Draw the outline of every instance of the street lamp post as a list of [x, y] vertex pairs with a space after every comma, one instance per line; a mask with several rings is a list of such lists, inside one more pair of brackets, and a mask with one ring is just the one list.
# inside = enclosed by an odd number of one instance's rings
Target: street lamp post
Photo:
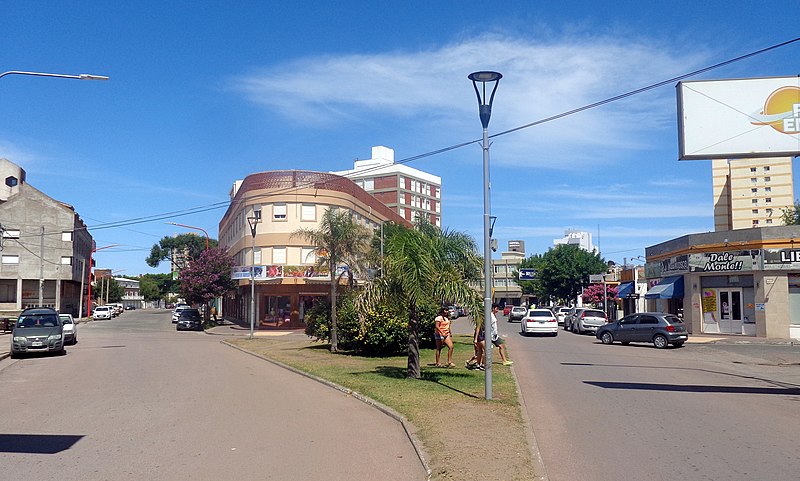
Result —
[[[483, 235], [484, 251], [484, 335], [485, 343], [484, 354], [485, 376], [485, 400], [492, 400], [491, 343], [491, 320], [492, 313], [491, 302], [492, 298], [491, 253], [490, 194], [489, 169], [489, 149], [488, 128], [494, 96], [502, 74], [491, 71], [479, 71], [467, 75], [473, 84], [479, 105], [479, 115], [483, 129], [483, 140], [482, 144], [483, 154], [484, 205]], [[490, 84], [491, 92], [487, 100], [487, 84]]]
[[182, 227], [190, 229], [193, 229], [201, 231], [205, 234], [206, 240], [205, 249], [208, 250], [209, 248], [209, 236], [206, 230], [205, 230], [201, 228], [187, 225], [173, 222], [168, 222], [165, 224], [168, 224]]
[[250, 302], [250, 338], [252, 339], [254, 335], [255, 315], [255, 239], [257, 226], [261, 219], [257, 214], [252, 216], [248, 216], [247, 219], [251, 232], [252, 240], [252, 262], [250, 270], [251, 297]]

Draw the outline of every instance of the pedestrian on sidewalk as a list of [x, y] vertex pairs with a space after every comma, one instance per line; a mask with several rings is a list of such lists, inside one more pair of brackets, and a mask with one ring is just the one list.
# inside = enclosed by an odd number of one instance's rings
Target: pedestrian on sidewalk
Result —
[[[439, 314], [435, 319], [435, 330], [434, 334], [436, 345], [435, 363], [436, 367], [456, 367], [452, 362], [452, 356], [454, 348], [450, 328], [451, 320], [450, 322], [446, 307], [441, 307]], [[443, 365], [440, 363], [441, 351], [445, 344], [448, 348], [447, 364]]]

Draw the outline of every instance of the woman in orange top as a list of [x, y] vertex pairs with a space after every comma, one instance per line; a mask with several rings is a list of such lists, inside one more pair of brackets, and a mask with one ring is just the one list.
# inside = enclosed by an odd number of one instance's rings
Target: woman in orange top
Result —
[[[439, 314], [435, 319], [435, 330], [434, 335], [436, 343], [436, 352], [435, 356], [436, 360], [436, 367], [454, 367], [456, 366], [452, 363], [453, 345], [450, 329], [451, 322], [448, 315], [448, 310], [444, 307], [442, 307]], [[448, 361], [446, 365], [440, 364], [440, 360], [441, 350], [445, 344], [448, 348]]]

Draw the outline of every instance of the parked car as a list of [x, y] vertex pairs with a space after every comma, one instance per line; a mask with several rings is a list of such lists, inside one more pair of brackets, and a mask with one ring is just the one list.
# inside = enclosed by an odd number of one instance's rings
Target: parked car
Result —
[[456, 306], [447, 306], [448, 314], [449, 319], [457, 319], [459, 318], [459, 314], [458, 310]]
[[120, 315], [123, 311], [124, 309], [122, 305], [123, 304], [112, 304], [110, 305], [114, 311], [113, 315], [115, 316], [115, 317]]
[[515, 306], [511, 308], [511, 309], [508, 315], [508, 322], [521, 321], [528, 313], [528, 308], [519, 306]]
[[63, 331], [64, 343], [73, 345], [77, 343], [77, 325], [74, 320], [73, 316], [70, 314], [59, 313], [59, 317], [62, 323]]
[[564, 317], [564, 330], [571, 331], [572, 329], [572, 324], [576, 314], [582, 308], [576, 307], [571, 307]]
[[104, 319], [112, 319], [113, 315], [113, 308], [109, 306], [97, 306], [94, 310], [91, 317], [95, 320]]
[[565, 316], [570, 312], [571, 308], [567, 307], [560, 307], [555, 309], [555, 314], [558, 324], [563, 326], [565, 323]]
[[557, 337], [558, 331], [558, 325], [555, 315], [548, 309], [529, 309], [521, 320], [520, 327], [520, 333], [525, 335], [537, 333], [550, 334]]
[[584, 334], [582, 333], [589, 332], [596, 333], [597, 329], [608, 322], [607, 316], [604, 311], [598, 309], [588, 308], [582, 308], [576, 312], [571, 325], [571, 329], [573, 333]]
[[503, 314], [504, 316], [508, 316], [513, 306], [510, 304], [506, 304], [503, 309]]
[[125, 307], [125, 310], [135, 310], [136, 308], [136, 307], [132, 305], [129, 305]]
[[184, 305], [178, 305], [173, 312], [172, 317], [172, 323], [177, 323], [181, 312], [187, 309], [191, 309], [191, 307], [187, 305], [183, 304]]
[[11, 339], [11, 348], [10, 353], [13, 358], [21, 354], [35, 352], [45, 352], [65, 354], [63, 332], [63, 326], [58, 314], [53, 308], [32, 308], [25, 310], [20, 314], [14, 327]]
[[466, 309], [462, 306], [454, 306], [457, 308], [459, 317], [462, 317], [467, 315], [466, 313]]
[[626, 345], [631, 342], [652, 342], [655, 347], [661, 349], [671, 344], [680, 348], [688, 339], [689, 335], [683, 322], [676, 316], [672, 314], [656, 312], [642, 312], [628, 315], [617, 321], [609, 323], [597, 330], [596, 337], [604, 344], [611, 344], [618, 340], [621, 344]]
[[203, 330], [202, 325], [202, 317], [198, 309], [184, 308], [179, 311], [179, 315], [176, 322], [176, 330], [180, 331], [183, 330]]

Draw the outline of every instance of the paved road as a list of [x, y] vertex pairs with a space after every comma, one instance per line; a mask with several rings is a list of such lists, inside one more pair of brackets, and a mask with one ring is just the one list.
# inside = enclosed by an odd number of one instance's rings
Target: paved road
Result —
[[510, 353], [550, 481], [603, 481], [623, 479], [655, 481], [745, 480], [796, 481], [800, 472], [800, 452], [797, 448], [797, 434], [800, 429], [800, 346], [749, 344], [689, 344], [679, 349], [655, 350], [651, 345], [603, 346], [593, 336], [572, 334], [561, 330], [558, 337], [519, 337], [517, 323], [510, 324], [501, 319], [501, 332], [507, 335]]
[[400, 424], [351, 397], [221, 344], [220, 337], [193, 332], [175, 332], [168, 311], [135, 311], [112, 321], [93, 322], [80, 326], [80, 342], [63, 357], [38, 357], [0, 360], [0, 398], [4, 407], [0, 420], [0, 463], [3, 479], [118, 480], [307, 480], [351, 480], [355, 479], [422, 480], [426, 475]]

